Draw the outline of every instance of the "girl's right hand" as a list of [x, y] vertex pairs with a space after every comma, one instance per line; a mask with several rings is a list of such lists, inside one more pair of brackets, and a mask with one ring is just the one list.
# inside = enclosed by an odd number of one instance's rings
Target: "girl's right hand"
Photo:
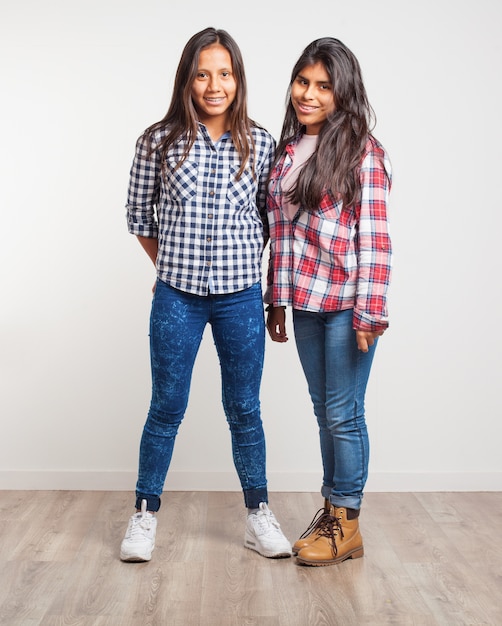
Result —
[[271, 339], [276, 342], [287, 342], [288, 340], [285, 323], [286, 314], [285, 307], [279, 306], [281, 307], [271, 307], [267, 314], [266, 325]]
[[373, 345], [375, 341], [378, 337], [383, 335], [384, 330], [374, 331], [366, 331], [356, 330], [356, 337], [358, 349], [363, 352], [368, 352], [368, 348]]

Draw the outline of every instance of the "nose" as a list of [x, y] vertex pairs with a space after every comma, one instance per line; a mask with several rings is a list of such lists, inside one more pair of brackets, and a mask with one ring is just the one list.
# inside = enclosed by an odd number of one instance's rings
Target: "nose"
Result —
[[314, 86], [315, 85], [309, 84], [305, 86], [303, 97], [308, 100], [314, 99], [312, 98], [314, 97], [313, 94]]
[[219, 78], [216, 76], [214, 76], [210, 78], [209, 82], [208, 87], [211, 92], [216, 92], [220, 91], [221, 88]]

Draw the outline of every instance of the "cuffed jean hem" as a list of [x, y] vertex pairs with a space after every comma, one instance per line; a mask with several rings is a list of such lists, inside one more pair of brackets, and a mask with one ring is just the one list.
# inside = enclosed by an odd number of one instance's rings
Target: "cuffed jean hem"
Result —
[[[258, 508], [260, 503], [263, 502], [268, 504], [268, 491], [266, 487], [257, 489], [247, 490], [243, 492], [244, 496], [245, 506], [248, 508]], [[137, 493], [136, 498], [136, 509], [140, 511], [142, 500], [147, 500], [147, 511], [156, 512], [160, 509], [161, 503], [161, 498], [158, 496], [147, 494]]]
[[245, 505], [248, 508], [258, 508], [260, 503], [263, 502], [268, 504], [268, 492], [267, 487], [255, 489], [247, 490], [243, 490]]
[[363, 495], [359, 496], [352, 495], [346, 496], [340, 496], [332, 494], [332, 488], [324, 484], [321, 489], [321, 495], [330, 502], [333, 506], [338, 507], [351, 508], [349, 509], [360, 510], [362, 503]]
[[160, 508], [161, 504], [161, 500], [159, 496], [154, 495], [150, 494], [144, 494], [137, 492], [136, 497], [136, 509], [141, 511], [141, 504], [142, 500], [147, 500], [147, 511], [153, 512], [157, 512]]

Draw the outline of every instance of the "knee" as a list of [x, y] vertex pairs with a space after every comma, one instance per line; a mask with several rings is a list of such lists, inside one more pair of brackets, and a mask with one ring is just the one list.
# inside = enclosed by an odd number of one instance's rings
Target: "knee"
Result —
[[359, 431], [365, 427], [365, 419], [364, 415], [357, 415], [355, 411], [342, 411], [338, 412], [332, 413], [327, 416], [327, 426], [332, 435], [342, 435]]
[[164, 412], [157, 410], [150, 409], [144, 428], [145, 432], [151, 435], [172, 438], [176, 436], [184, 414]]
[[260, 418], [260, 403], [258, 395], [255, 393], [241, 394], [237, 397], [232, 394], [226, 393], [223, 398], [223, 404], [226, 416], [227, 416], [227, 421], [238, 423], [251, 423]]

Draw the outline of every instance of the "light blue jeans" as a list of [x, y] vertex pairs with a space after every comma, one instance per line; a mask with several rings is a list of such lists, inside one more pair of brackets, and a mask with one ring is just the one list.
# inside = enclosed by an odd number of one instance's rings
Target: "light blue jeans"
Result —
[[366, 354], [358, 350], [355, 332], [352, 327], [353, 310], [329, 313], [316, 313], [293, 310], [295, 339], [302, 367], [305, 374], [319, 428], [320, 444], [323, 467], [323, 478], [321, 494], [336, 506], [360, 509], [368, 472], [369, 442], [365, 416], [365, 394], [377, 341]]
[[141, 439], [138, 478], [136, 489], [136, 506], [140, 509], [141, 499], [146, 499], [148, 511], [157, 511], [160, 506], [160, 498], [171, 460], [176, 436], [187, 407], [193, 368], [206, 324], [210, 324], [220, 363], [222, 386], [222, 402], [231, 434], [233, 458], [244, 495], [245, 506], [256, 509], [260, 502], [268, 502], [266, 471], [265, 439], [261, 417], [259, 396], [263, 366], [265, 339], [265, 329], [261, 287], [259, 283], [243, 291], [226, 295], [196, 296], [179, 291], [157, 280], [150, 320], [150, 345], [152, 380], [152, 399]]

